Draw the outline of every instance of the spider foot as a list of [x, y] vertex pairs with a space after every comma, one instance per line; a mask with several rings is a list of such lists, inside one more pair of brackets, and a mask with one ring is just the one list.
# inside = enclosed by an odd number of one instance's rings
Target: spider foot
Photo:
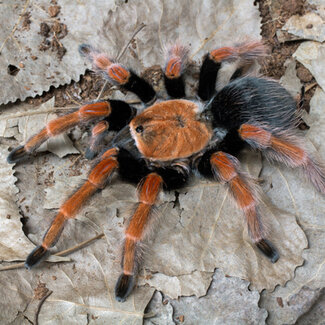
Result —
[[115, 289], [115, 296], [116, 300], [120, 302], [124, 302], [131, 292], [135, 284], [135, 277], [132, 275], [130, 275], [122, 273], [119, 278], [116, 284]]
[[280, 257], [278, 252], [271, 242], [265, 239], [261, 239], [260, 241], [256, 243], [256, 245], [263, 254], [269, 258], [272, 263], [276, 263]]
[[30, 153], [26, 151], [25, 147], [22, 145], [21, 145], [12, 150], [9, 154], [7, 158], [7, 162], [11, 164], [19, 162], [24, 160], [28, 158], [30, 154]]
[[30, 269], [41, 262], [48, 254], [48, 250], [43, 246], [37, 246], [28, 256], [25, 262], [25, 267], [28, 269]]

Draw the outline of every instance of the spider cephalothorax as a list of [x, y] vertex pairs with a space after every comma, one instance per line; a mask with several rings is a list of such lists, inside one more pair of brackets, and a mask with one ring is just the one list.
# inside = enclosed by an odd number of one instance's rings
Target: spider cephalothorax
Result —
[[[57, 215], [44, 237], [42, 244], [33, 250], [26, 260], [25, 264], [28, 269], [40, 262], [59, 238], [66, 220], [74, 217], [84, 202], [100, 189], [104, 188], [114, 171], [118, 171], [121, 178], [139, 185], [139, 202], [126, 229], [122, 261], [122, 273], [117, 282], [115, 290], [117, 300], [124, 301], [133, 288], [138, 270], [141, 244], [148, 236], [148, 228], [152, 223], [151, 212], [161, 189], [169, 190], [182, 187], [187, 181], [192, 170], [220, 182], [227, 184], [238, 206], [243, 211], [252, 243], [274, 263], [279, 259], [279, 253], [268, 239], [271, 235], [266, 232], [261, 216], [259, 189], [257, 182], [242, 171], [236, 156], [246, 144], [261, 151], [268, 159], [285, 163], [288, 167], [300, 167], [318, 190], [325, 194], [325, 170], [323, 164], [306, 150], [300, 138], [295, 133], [296, 119], [296, 103], [286, 90], [273, 80], [243, 76], [256, 60], [264, 55], [264, 46], [257, 41], [234, 47], [228, 47], [214, 50], [207, 54], [201, 66], [198, 91], [201, 101], [185, 101], [185, 84], [183, 78], [186, 65], [187, 49], [178, 44], [170, 48], [164, 71], [165, 88], [172, 99], [155, 103], [156, 93], [149, 83], [121, 65], [87, 45], [82, 45], [79, 50], [92, 61], [95, 68], [113, 83], [135, 93], [148, 107], [136, 116], [136, 109], [121, 101], [111, 100], [87, 104], [74, 112], [51, 121], [36, 135], [10, 153], [8, 162], [15, 163], [31, 155], [44, 141], [80, 123], [98, 121], [92, 131], [92, 138], [85, 157], [90, 159], [98, 154], [98, 146], [108, 131], [118, 131], [112, 141], [99, 156], [98, 162], [90, 173], [86, 182], [61, 206]], [[229, 79], [229, 83], [217, 91], [216, 84], [219, 70], [223, 64], [234, 63], [235, 69]]]
[[198, 107], [195, 103], [185, 100], [169, 100], [153, 105], [137, 116], [130, 122], [130, 128], [132, 136], [136, 143], [138, 149], [144, 158], [161, 161], [171, 161], [176, 159], [189, 157], [206, 147], [212, 135], [212, 129], [206, 124], [201, 122], [197, 119]]

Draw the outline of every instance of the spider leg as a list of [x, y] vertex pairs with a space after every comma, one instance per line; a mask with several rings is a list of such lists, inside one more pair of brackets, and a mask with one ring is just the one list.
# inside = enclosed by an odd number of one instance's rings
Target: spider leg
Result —
[[258, 206], [259, 204], [259, 189], [256, 182], [251, 178], [240, 170], [239, 161], [233, 156], [221, 151], [213, 153], [210, 157], [210, 163], [215, 179], [228, 185], [231, 193], [235, 200], [238, 206], [243, 212], [245, 216], [248, 228], [249, 235], [256, 246], [274, 263], [278, 260], [279, 255], [276, 249], [270, 241], [266, 239], [266, 234], [262, 222]]
[[139, 202], [128, 226], [125, 232], [125, 239], [122, 262], [122, 267], [123, 271], [118, 280], [115, 289], [115, 296], [118, 301], [123, 302], [132, 290], [135, 283], [135, 279], [139, 265], [139, 260], [141, 253], [141, 243], [147, 235], [151, 220], [150, 215], [163, 184], [163, 180], [161, 176], [156, 173], [151, 173], [145, 177], [142, 183], [139, 187]]
[[146, 104], [149, 104], [155, 101], [156, 97], [156, 93], [150, 84], [132, 71], [128, 69], [120, 64], [113, 61], [107, 55], [96, 50], [92, 46], [85, 44], [79, 45], [79, 51], [82, 56], [86, 56], [92, 63], [96, 70], [104, 75], [104, 77], [114, 84], [120, 86], [125, 89], [134, 93], [140, 98], [140, 100]]
[[169, 96], [173, 98], [180, 98], [185, 97], [185, 84], [183, 78], [183, 73], [186, 68], [187, 60], [188, 48], [177, 43], [173, 45], [168, 49], [168, 54], [166, 62], [164, 69], [164, 79], [165, 87]]
[[325, 164], [317, 158], [312, 156], [305, 148], [301, 139], [297, 136], [292, 134], [288, 131], [284, 131], [273, 134], [273, 133], [261, 127], [249, 124], [244, 124], [240, 127], [239, 132], [241, 138], [254, 148], [262, 150], [264, 155], [269, 159], [281, 162], [292, 168], [301, 167], [308, 178], [318, 191], [325, 194]]
[[103, 153], [98, 164], [93, 169], [90, 173], [86, 182], [68, 199], [63, 204], [60, 208], [58, 213], [49, 228], [44, 237], [41, 245], [36, 247], [28, 256], [25, 262], [25, 266], [29, 269], [41, 262], [46, 256], [49, 248], [55, 245], [59, 238], [64, 227], [65, 222], [69, 219], [74, 218], [77, 212], [92, 195], [97, 191], [104, 188], [111, 175], [118, 167], [116, 156], [118, 152], [116, 148], [112, 148]]
[[79, 124], [90, 122], [93, 120], [106, 118], [110, 126], [110, 130], [119, 130], [128, 124], [128, 123], [135, 114], [135, 109], [131, 107], [125, 102], [116, 100], [108, 100], [110, 101], [97, 102], [85, 105], [73, 113], [67, 114], [52, 120], [38, 133], [30, 138], [25, 144], [17, 147], [11, 151], [7, 158], [8, 163], [16, 163], [32, 155], [39, 146], [51, 137], [58, 135]]
[[232, 62], [238, 60], [237, 64], [237, 68], [229, 80], [233, 80], [243, 75], [255, 60], [261, 57], [265, 56], [265, 46], [260, 42], [247, 42], [235, 47], [223, 47], [212, 51], [205, 56], [200, 71], [198, 94], [202, 100], [209, 100], [215, 93], [216, 82], [218, 75], [218, 73], [224, 62]]
[[99, 146], [101, 142], [107, 133], [108, 127], [109, 129], [109, 123], [105, 120], [98, 122], [93, 128], [89, 146], [85, 154], [85, 157], [90, 160], [94, 158], [97, 155]]

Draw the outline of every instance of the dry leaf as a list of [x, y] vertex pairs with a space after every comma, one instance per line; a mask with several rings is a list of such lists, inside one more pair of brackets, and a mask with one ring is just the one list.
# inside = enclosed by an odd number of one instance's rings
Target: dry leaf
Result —
[[285, 87], [289, 93], [294, 97], [292, 98], [297, 98], [297, 96], [301, 94], [301, 89], [302, 85], [300, 80], [297, 76], [296, 71], [296, 63], [294, 59], [290, 58], [285, 61], [284, 66], [286, 67], [285, 74], [281, 77], [280, 81], [281, 85]]
[[164, 299], [162, 295], [159, 291], [156, 291], [154, 295], [147, 308], [147, 312], [144, 319], [144, 325], [155, 325], [159, 324], [170, 325], [174, 325], [175, 323], [173, 320], [173, 308], [171, 304], [168, 299]]
[[308, 41], [301, 44], [293, 55], [293, 57], [305, 66], [311, 73], [314, 77], [319, 86], [325, 91], [325, 44], [320, 43], [316, 42]]
[[0, 176], [1, 180], [0, 193], [0, 260], [5, 261], [24, 260], [29, 252], [35, 247], [26, 237], [22, 229], [21, 216], [19, 213], [19, 209], [16, 202], [16, 195], [19, 189], [15, 186], [16, 178], [13, 176], [14, 172], [11, 165], [7, 165], [6, 158], [9, 152], [7, 146], [1, 144], [0, 149]]
[[313, 12], [309, 12], [303, 16], [293, 15], [295, 16], [290, 17], [286, 23], [282, 28], [282, 30], [294, 35], [299, 39], [304, 39], [322, 42], [325, 40], [325, 23], [322, 17]]
[[174, 320], [182, 314], [184, 317], [184, 325], [191, 324], [213, 324], [217, 325], [230, 324], [264, 324], [267, 316], [267, 311], [258, 307], [259, 295], [257, 291], [248, 291], [248, 283], [240, 279], [225, 277], [223, 272], [216, 270], [212, 283], [206, 296], [198, 299], [194, 297], [182, 297], [177, 300], [171, 300], [170, 302], [174, 309]]
[[[284, 168], [272, 167], [268, 164], [264, 165], [262, 176], [269, 185], [268, 196], [282, 209], [296, 215], [299, 223], [304, 230], [308, 238], [309, 246], [304, 252], [303, 256], [306, 261], [303, 267], [297, 268], [295, 274], [295, 278], [284, 287], [279, 287], [272, 293], [262, 293], [261, 306], [268, 309], [269, 313], [268, 324], [294, 324], [299, 317], [307, 311], [310, 306], [310, 301], [313, 301], [316, 292], [325, 286], [325, 199], [321, 194], [317, 193], [311, 185], [296, 171]], [[324, 160], [325, 158], [325, 151], [324, 140], [325, 132], [324, 128], [325, 122], [325, 93], [318, 87], [310, 103], [311, 107], [307, 122], [310, 128], [306, 136]], [[283, 307], [280, 308], [276, 300], [279, 296], [283, 302]]]
[[[176, 299], [181, 296], [190, 296], [195, 295], [196, 297], [200, 297], [205, 295], [210, 285], [212, 278], [213, 272], [203, 272], [195, 271], [191, 274], [187, 275], [180, 275], [171, 277], [161, 273], [157, 273], [153, 274], [148, 277], [144, 276], [139, 280], [139, 285], [148, 284], [152, 287], [163, 292], [166, 295], [173, 299]], [[155, 254], [154, 250], [152, 253]]]
[[[82, 43], [87, 42], [96, 36], [108, 11], [115, 8], [115, 0], [97, 1], [80, 1], [76, 2], [60, 1], [61, 10], [57, 17], [51, 19], [48, 14], [49, 2], [45, 0], [24, 1], [14, 0], [7, 0], [1, 3], [0, 20], [3, 27], [0, 31], [0, 67], [2, 72], [7, 71], [9, 65], [17, 68], [21, 62], [24, 66], [16, 74], [2, 73], [0, 80], [2, 86], [0, 90], [0, 104], [13, 102], [19, 99], [23, 100], [27, 97], [33, 97], [49, 90], [50, 86], [58, 87], [74, 80], [78, 81], [80, 76], [87, 69], [84, 60], [78, 53], [78, 46]], [[49, 28], [53, 27], [54, 21], [66, 23], [67, 34], [62, 38], [55, 37], [52, 32], [48, 38], [41, 34], [41, 23], [46, 23]], [[67, 49], [61, 60], [55, 49], [41, 50], [40, 46], [45, 38], [50, 43], [54, 38], [59, 47]], [[24, 28], [24, 14], [29, 16], [28, 28]]]

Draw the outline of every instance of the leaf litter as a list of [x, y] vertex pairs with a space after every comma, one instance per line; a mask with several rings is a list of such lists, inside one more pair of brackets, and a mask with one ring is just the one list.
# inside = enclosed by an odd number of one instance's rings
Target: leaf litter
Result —
[[[235, 277], [226, 277], [221, 270], [216, 270], [210, 287], [206, 296], [197, 299], [196, 297], [182, 297], [177, 300], [170, 300], [166, 297], [162, 298], [159, 292], [155, 294], [147, 312], [149, 314], [155, 314], [155, 316], [145, 320], [144, 324], [172, 324], [167, 316], [172, 314], [176, 324], [182, 323], [183, 325], [193, 324], [198, 321], [202, 324], [213, 324], [217, 325], [230, 324], [264, 324], [267, 317], [267, 311], [258, 307], [259, 295], [256, 291], [248, 291], [248, 282]], [[165, 322], [167, 318], [170, 322]]]
[[[88, 42], [92, 38], [96, 38], [103, 19], [108, 11], [115, 8], [114, 0], [104, 1], [81, 1], [75, 2], [59, 1], [59, 5], [51, 5], [45, 0], [6, 0], [1, 2], [0, 19], [4, 27], [0, 31], [0, 71], [7, 71], [8, 67], [13, 66], [7, 73], [2, 73], [0, 79], [2, 86], [0, 90], [0, 104], [14, 102], [18, 99], [24, 100], [28, 97], [33, 97], [49, 90], [50, 86], [58, 87], [74, 80], [78, 81], [80, 77], [85, 71], [87, 66], [78, 53], [78, 47], [80, 43]], [[45, 32], [44, 23], [49, 27], [48, 33]], [[54, 7], [60, 7], [54, 16]], [[16, 74], [9, 73], [15, 68]], [[91, 20], [90, 17], [97, 17]]]
[[[18, 298], [19, 304], [13, 303], [3, 317], [18, 321], [17, 311], [24, 311], [24, 316], [32, 320], [37, 304], [33, 300], [33, 290], [42, 282], [54, 293], [46, 300], [39, 316], [40, 321], [69, 322], [73, 323], [115, 321], [142, 323], [143, 312], [156, 287], [172, 297], [187, 295], [204, 296], [216, 266], [221, 267], [227, 275], [237, 276], [251, 281], [251, 287], [260, 290], [267, 287], [270, 291], [279, 283], [283, 285], [292, 277], [296, 266], [302, 264], [301, 252], [306, 246], [306, 237], [294, 220], [297, 212], [285, 209], [271, 197], [274, 206], [266, 199], [264, 208], [269, 221], [269, 227], [282, 256], [278, 263], [269, 267], [268, 261], [256, 251], [249, 242], [242, 220], [242, 216], [234, 207], [225, 188], [200, 179], [181, 191], [178, 198], [179, 206], [175, 208], [175, 196], [172, 192], [161, 195], [158, 211], [161, 215], [160, 230], [148, 245], [151, 249], [145, 261], [144, 272], [140, 277], [139, 283], [148, 285], [139, 287], [124, 305], [114, 301], [113, 290], [119, 271], [119, 248], [126, 218], [131, 214], [125, 210], [136, 202], [135, 188], [130, 185], [116, 183], [95, 196], [76, 218], [68, 224], [56, 248], [60, 250], [77, 244], [101, 232], [105, 233], [105, 238], [71, 256], [74, 262], [50, 266], [45, 264], [31, 272], [20, 270], [0, 274], [6, 278], [5, 291], [14, 293], [12, 301]], [[62, 159], [49, 155], [40, 155], [32, 162], [16, 167], [19, 177], [19, 199], [29, 194], [20, 208], [27, 220], [28, 237], [38, 244], [60, 204], [86, 176], [89, 165], [84, 159], [72, 156]], [[137, 38], [135, 56], [124, 56], [123, 61], [137, 69], [161, 62], [163, 45], [167, 40], [185, 33], [193, 40], [191, 51], [193, 58], [199, 57], [210, 48], [229, 44], [229, 35], [218, 35], [219, 30], [213, 30], [217, 20], [212, 14], [208, 17], [215, 23], [201, 17], [197, 22], [204, 21], [204, 26], [189, 26], [181, 21], [180, 26], [187, 26], [187, 32], [168, 28], [183, 17], [181, 6], [171, 14], [169, 4], [157, 1], [151, 7], [145, 2], [135, 11], [139, 14], [134, 18], [126, 11], [118, 8], [112, 22], [111, 44], [117, 44], [116, 49], [121, 48], [123, 40], [142, 18], [144, 10], [151, 11], [153, 22], [159, 17], [159, 28], [146, 22], [152, 34], [147, 29]], [[252, 5], [245, 2], [245, 27], [251, 32], [243, 31], [244, 35], [250, 34], [259, 39], [258, 28], [247, 24], [250, 20], [253, 26], [259, 23], [258, 11]], [[221, 26], [231, 33], [227, 27], [232, 21], [229, 17], [243, 18], [236, 11], [236, 0], [227, 6], [222, 2], [220, 8], [226, 8], [226, 14], [221, 13]], [[243, 157], [245, 168], [249, 168], [252, 175], [259, 176], [262, 167], [259, 155], [249, 154]], [[11, 122], [4, 135], [15, 137], [23, 129]], [[125, 19], [129, 19], [125, 35], [117, 34], [118, 26]], [[13, 288], [13, 283], [22, 283], [23, 287]], [[258, 311], [257, 298], [251, 305]], [[247, 8], [254, 18], [247, 20]], [[243, 295], [250, 295], [246, 285]], [[157, 36], [160, 44], [155, 47], [150, 44], [157, 44]], [[265, 311], [259, 310], [263, 316], [265, 321]], [[123, 5], [127, 8], [135, 9], [130, 5]], [[269, 193], [269, 184], [264, 186]], [[228, 317], [236, 319], [234, 313]], [[306, 184], [301, 181], [300, 188]], [[36, 189], [31, 194], [30, 188]], [[197, 201], [200, 196], [203, 202]], [[252, 292], [258, 297], [257, 291]]]

